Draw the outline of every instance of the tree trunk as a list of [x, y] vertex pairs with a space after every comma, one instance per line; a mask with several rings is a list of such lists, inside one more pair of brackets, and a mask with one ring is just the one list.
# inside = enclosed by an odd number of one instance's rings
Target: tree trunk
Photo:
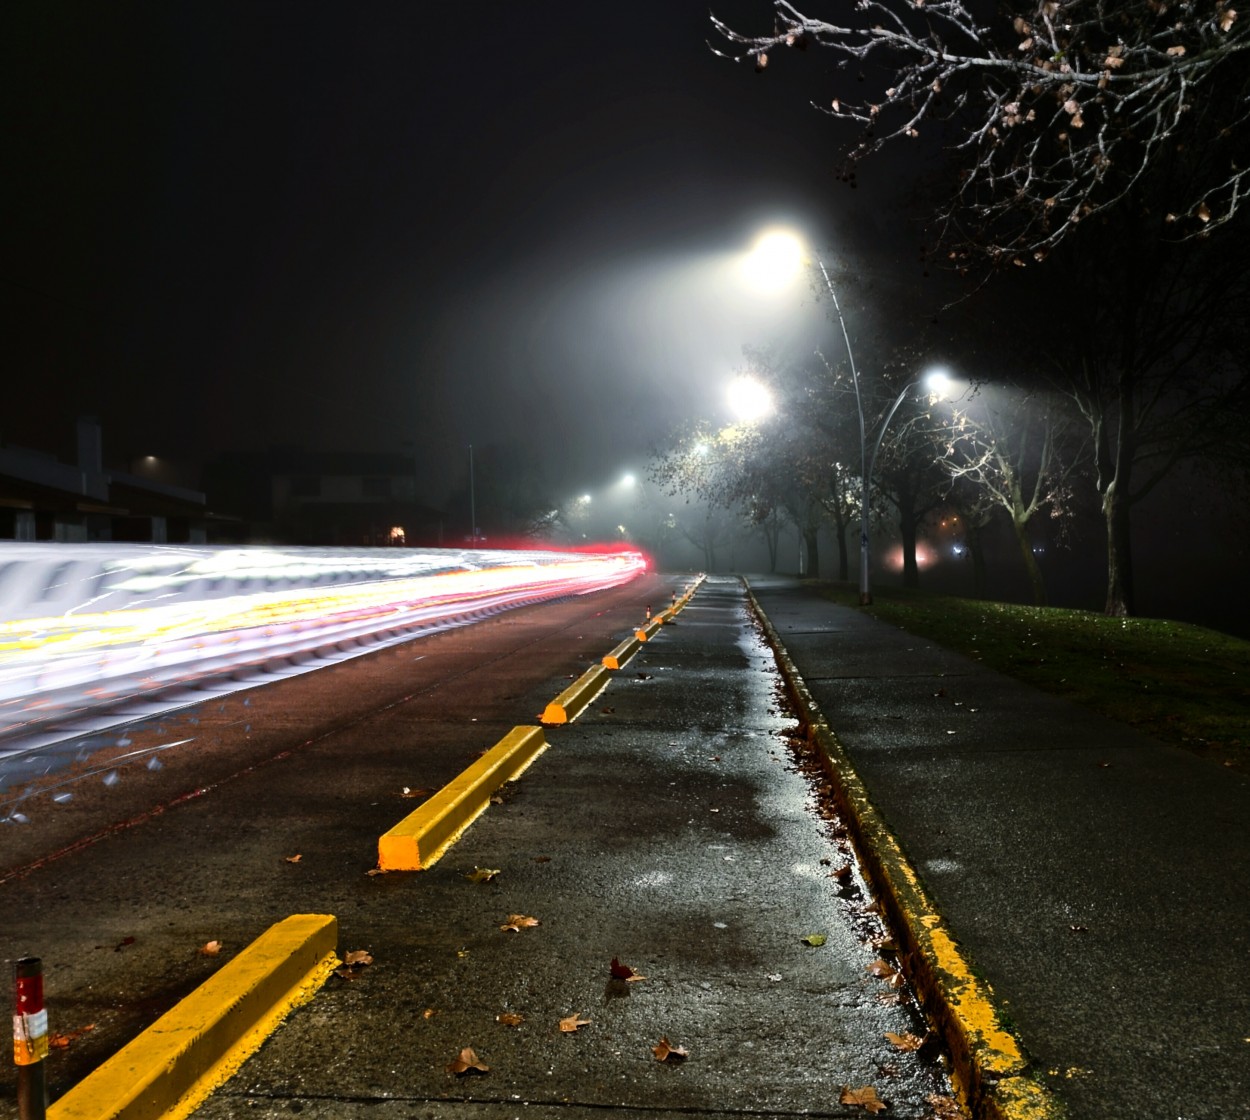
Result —
[[965, 528], [965, 545], [972, 563], [973, 573], [973, 598], [980, 600], [986, 598], [987, 571], [982, 526], [965, 516], [962, 518]]
[[819, 575], [818, 527], [806, 527], [803, 532], [806, 552], [807, 568], [806, 574], [807, 578], [816, 579]]
[[1047, 601], [1043, 577], [1030, 543], [1027, 531], [1027, 522], [1013, 518], [1012, 522], [1014, 531], [1031, 587], [1033, 604], [1039, 606], [1045, 606]]
[[1124, 618], [1135, 613], [1132, 564], [1130, 504], [1116, 479], [1108, 486], [1103, 496], [1103, 512], [1106, 520], [1108, 568], [1105, 614]]

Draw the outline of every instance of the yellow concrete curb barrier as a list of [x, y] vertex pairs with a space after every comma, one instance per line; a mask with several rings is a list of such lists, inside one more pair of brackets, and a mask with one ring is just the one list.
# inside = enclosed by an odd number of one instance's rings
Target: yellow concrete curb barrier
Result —
[[748, 599], [772, 646], [788, 690], [809, 738], [819, 749], [840, 810], [854, 840], [863, 867], [882, 908], [898, 936], [901, 961], [925, 1007], [934, 1020], [952, 1056], [952, 1081], [975, 1120], [1060, 1120], [1066, 1114], [1058, 1100], [1032, 1076], [1029, 1063], [1017, 1038], [1004, 1026], [988, 985], [974, 974], [898, 842], [882, 820], [839, 740], [829, 727], [766, 615], [747, 586]]
[[540, 720], [543, 725], [556, 725], [571, 722], [593, 699], [606, 686], [610, 679], [609, 671], [600, 663], [590, 668], [546, 706]]
[[623, 641], [608, 654], [604, 656], [601, 662], [604, 668], [611, 670], [618, 670], [639, 650], [640, 644], [636, 637], [631, 637]]
[[637, 641], [641, 643], [648, 641], [662, 627], [662, 622], [658, 619], [653, 619], [644, 626], [636, 629], [634, 635]]
[[337, 921], [328, 915], [293, 915], [271, 927], [199, 987], [52, 1105], [48, 1111], [49, 1120], [181, 1120], [191, 1114], [254, 1053], [291, 1010], [312, 998], [336, 965]]
[[547, 747], [542, 728], [535, 726], [518, 726], [464, 771], [381, 837], [378, 843], [378, 868], [384, 871], [423, 870], [436, 862], [488, 805], [490, 796], [502, 785], [517, 778]]

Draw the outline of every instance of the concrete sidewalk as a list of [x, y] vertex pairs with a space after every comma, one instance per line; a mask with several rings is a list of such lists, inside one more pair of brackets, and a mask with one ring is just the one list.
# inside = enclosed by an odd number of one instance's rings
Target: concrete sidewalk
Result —
[[1076, 1120], [1229, 1120], [1250, 1115], [1250, 780], [1025, 686], [853, 609], [837, 606], [795, 579], [752, 577], [751, 590], [826, 719], [973, 965], [990, 985], [1044, 1078]]

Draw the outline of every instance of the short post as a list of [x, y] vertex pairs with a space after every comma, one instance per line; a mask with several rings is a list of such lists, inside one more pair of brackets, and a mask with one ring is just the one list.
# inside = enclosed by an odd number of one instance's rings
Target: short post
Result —
[[26, 957], [14, 962], [16, 1005], [14, 1019], [14, 1057], [18, 1076], [17, 1091], [19, 1120], [46, 1120], [47, 1094], [45, 1061], [48, 1055], [48, 1036], [47, 1015], [44, 1004], [42, 964], [39, 957]]

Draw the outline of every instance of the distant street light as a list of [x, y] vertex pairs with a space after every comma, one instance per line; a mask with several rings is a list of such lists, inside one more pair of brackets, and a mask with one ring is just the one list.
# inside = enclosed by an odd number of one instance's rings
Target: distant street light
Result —
[[[893, 403], [879, 429], [871, 458], [868, 453], [868, 436], [859, 377], [847, 328], [834, 287], [823, 260], [808, 248], [798, 234], [782, 229], [772, 229], [761, 234], [745, 259], [744, 267], [757, 285], [768, 290], [775, 290], [790, 282], [809, 258], [817, 265], [833, 304], [844, 340], [855, 393], [861, 449], [861, 523], [859, 599], [861, 605], [871, 605], [870, 568], [869, 512], [872, 469], [888, 425], [908, 393], [927, 378], [922, 378], [906, 385]], [[929, 377], [946, 378], [942, 371], [934, 371]], [[944, 386], [936, 392], [940, 395], [946, 390]]]

